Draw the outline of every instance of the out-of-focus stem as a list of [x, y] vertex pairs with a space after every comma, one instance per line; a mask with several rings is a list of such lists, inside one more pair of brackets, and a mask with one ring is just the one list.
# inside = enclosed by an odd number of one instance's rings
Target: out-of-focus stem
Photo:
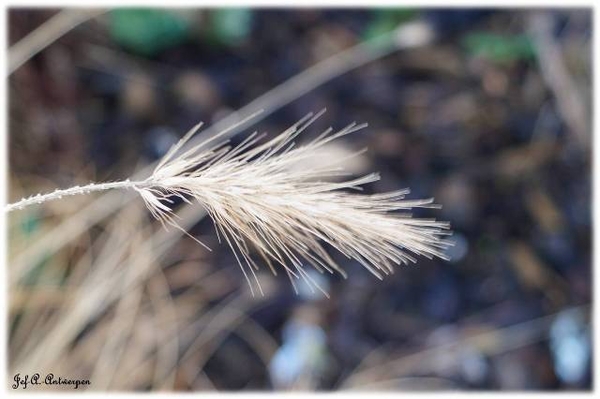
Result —
[[105, 12], [107, 10], [99, 9], [83, 9], [76, 8], [62, 10], [9, 49], [8, 54], [8, 75], [12, 73], [28, 60], [69, 31], [80, 24]]

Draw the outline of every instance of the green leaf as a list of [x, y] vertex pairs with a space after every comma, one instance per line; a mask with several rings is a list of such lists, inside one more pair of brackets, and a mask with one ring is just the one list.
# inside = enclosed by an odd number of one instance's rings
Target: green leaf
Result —
[[383, 8], [381, 9], [377, 9], [373, 11], [374, 18], [366, 28], [362, 36], [364, 40], [370, 40], [383, 35], [397, 28], [399, 25], [415, 18], [420, 14], [417, 10], [410, 8]]
[[109, 15], [109, 29], [111, 37], [119, 44], [132, 52], [147, 56], [152, 56], [167, 48], [178, 44], [186, 39], [189, 29], [188, 22], [184, 19], [176, 14], [165, 10], [151, 9], [142, 9], [126, 8], [122, 9], [112, 10]]
[[216, 9], [211, 12], [210, 17], [210, 28], [209, 36], [216, 42], [231, 46], [239, 45], [249, 35], [251, 31], [253, 15], [251, 9], [241, 8], [225, 8], [223, 9]]
[[536, 56], [534, 47], [530, 39], [527, 35], [501, 35], [484, 32], [472, 33], [467, 35], [463, 38], [462, 43], [471, 56], [482, 57], [494, 62], [501, 63], [506, 63], [518, 60], [534, 60]]

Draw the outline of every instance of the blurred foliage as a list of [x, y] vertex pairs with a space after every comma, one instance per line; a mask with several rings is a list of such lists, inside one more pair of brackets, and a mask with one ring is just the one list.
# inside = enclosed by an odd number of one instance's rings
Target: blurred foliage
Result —
[[519, 60], [535, 60], [535, 49], [530, 39], [527, 35], [501, 35], [484, 32], [469, 33], [462, 39], [462, 45], [466, 48], [470, 55], [482, 57], [498, 63], [504, 63]]
[[39, 212], [35, 211], [30, 212], [26, 212], [24, 216], [20, 223], [21, 231], [26, 237], [31, 237], [33, 233], [39, 230], [40, 226], [40, 217]]
[[[47, 267], [52, 259], [50, 255], [46, 253], [40, 260], [26, 275], [23, 280], [22, 286], [30, 286], [35, 287], [40, 283], [41, 279], [45, 272]], [[44, 284], [48, 284], [51, 282], [47, 279], [43, 281]]]
[[210, 29], [208, 33], [208, 39], [214, 42], [229, 45], [237, 45], [247, 37], [251, 33], [253, 17], [251, 9], [241, 8], [226, 8], [222, 9], [217, 9], [210, 12]]
[[419, 13], [416, 9], [408, 8], [391, 9], [384, 8], [373, 11], [373, 20], [366, 28], [363, 34], [363, 40], [369, 40], [387, 33], [397, 28], [401, 24], [418, 17]]
[[164, 49], [183, 42], [186, 38], [189, 30], [189, 26], [186, 20], [174, 13], [165, 10], [147, 9], [134, 9], [126, 8], [124, 9], [117, 9], [110, 11], [109, 19], [110, 23], [109, 30], [111, 36], [117, 43], [131, 51], [146, 56], [152, 56]]

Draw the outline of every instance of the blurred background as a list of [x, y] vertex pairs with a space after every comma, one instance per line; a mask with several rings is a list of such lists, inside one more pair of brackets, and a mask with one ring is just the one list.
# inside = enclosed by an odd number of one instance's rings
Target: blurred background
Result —
[[17, 374], [45, 373], [91, 380], [90, 390], [588, 390], [592, 385], [591, 300], [591, 9], [280, 9], [12, 9], [8, 10], [9, 46], [8, 96], [9, 202], [40, 192], [149, 173], [147, 168], [199, 120], [210, 126], [199, 137], [203, 139], [261, 108], [265, 112], [229, 136], [235, 144], [255, 129], [276, 135], [311, 111], [328, 110], [298, 141], [310, 140], [328, 126], [340, 128], [353, 121], [370, 123], [368, 128], [331, 146], [337, 157], [368, 146], [368, 152], [344, 166], [356, 176], [380, 170], [383, 179], [367, 187], [367, 193], [410, 187], [410, 198], [435, 198], [443, 209], [420, 211], [415, 215], [449, 221], [454, 231], [450, 262], [422, 259], [380, 282], [356, 263], [336, 256], [350, 277], [313, 275], [332, 298], [301, 288], [297, 296], [284, 276], [271, 276], [266, 266], [260, 278], [266, 296], [253, 298], [231, 251], [217, 242], [212, 224], [199, 207], [179, 208], [185, 227], [214, 250], [210, 253], [178, 231], [164, 231], [132, 193], [114, 192], [67, 198], [9, 214], [9, 337], [8, 382]]

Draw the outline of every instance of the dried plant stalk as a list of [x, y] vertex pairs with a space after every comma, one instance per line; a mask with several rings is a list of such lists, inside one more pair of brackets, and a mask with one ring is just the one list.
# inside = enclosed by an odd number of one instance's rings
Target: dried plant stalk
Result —
[[310, 114], [279, 135], [263, 144], [258, 143], [264, 137], [255, 132], [234, 148], [225, 142], [213, 144], [219, 135], [182, 152], [182, 147], [198, 130], [202, 124], [193, 127], [163, 158], [148, 179], [141, 181], [126, 181], [75, 187], [25, 199], [4, 208], [9, 211], [65, 196], [116, 188], [127, 188], [136, 190], [153, 216], [165, 226], [180, 228], [173, 212], [174, 199], [178, 198], [188, 203], [194, 200], [201, 204], [213, 220], [218, 237], [230, 246], [254, 295], [250, 273], [262, 293], [256, 273], [259, 267], [251, 255], [251, 247], [267, 264], [273, 273], [277, 273], [277, 264], [285, 270], [295, 288], [294, 280], [302, 278], [311, 286], [316, 285], [302, 266], [307, 262], [320, 271], [345, 273], [326, 251], [324, 242], [350, 258], [355, 259], [378, 278], [393, 272], [393, 265], [417, 261], [413, 255], [446, 258], [443, 250], [450, 244], [440, 237], [448, 234], [449, 223], [426, 219], [417, 219], [399, 211], [420, 207], [435, 207], [433, 199], [407, 200], [408, 189], [380, 194], [367, 195], [349, 192], [379, 179], [377, 173], [341, 182], [331, 182], [331, 177], [345, 175], [333, 160], [329, 166], [315, 168], [297, 168], [298, 164], [309, 161], [314, 152], [332, 141], [366, 127], [353, 123], [335, 133], [329, 128], [307, 145], [295, 147], [293, 140], [322, 114]]

